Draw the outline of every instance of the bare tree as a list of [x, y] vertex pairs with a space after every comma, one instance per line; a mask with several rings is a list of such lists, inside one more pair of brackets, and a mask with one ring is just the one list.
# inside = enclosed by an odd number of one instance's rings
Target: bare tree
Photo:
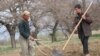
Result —
[[[12, 16], [8, 16], [4, 18], [8, 19], [9, 17], [9, 22], [7, 22], [6, 19], [4, 23], [6, 24], [4, 24], [7, 28], [8, 32], [10, 33], [11, 41], [12, 48], [16, 48], [15, 35], [16, 32], [15, 31], [16, 27], [18, 22], [17, 23], [18, 17], [18, 9], [20, 5], [18, 0], [1, 0], [1, 6], [0, 7], [1, 11], [2, 11], [6, 12]], [[8, 11], [6, 11], [6, 10], [7, 10]]]

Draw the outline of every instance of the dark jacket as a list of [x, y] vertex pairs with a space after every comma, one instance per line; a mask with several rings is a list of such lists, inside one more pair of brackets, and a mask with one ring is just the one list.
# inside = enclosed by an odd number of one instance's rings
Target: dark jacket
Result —
[[30, 34], [30, 30], [28, 22], [29, 21], [21, 20], [18, 26], [19, 28], [20, 35], [24, 37], [25, 39], [29, 39], [28, 38]]
[[[92, 34], [91, 30], [91, 26], [92, 20], [88, 14], [85, 15], [86, 17], [85, 21], [84, 19], [83, 19], [78, 28], [78, 33], [80, 36], [81, 32], [83, 32], [85, 36], [90, 36]], [[79, 21], [80, 20], [82, 15], [84, 14], [82, 13], [83, 14], [79, 14], [75, 17], [74, 22], [74, 26], [76, 26]]]

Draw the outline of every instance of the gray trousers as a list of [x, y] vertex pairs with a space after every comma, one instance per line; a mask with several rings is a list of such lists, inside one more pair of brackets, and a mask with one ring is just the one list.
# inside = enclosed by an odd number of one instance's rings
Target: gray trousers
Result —
[[36, 56], [35, 53], [35, 45], [36, 45], [35, 41], [30, 41], [32, 40], [25, 39], [21, 36], [19, 39], [21, 48], [21, 56]]

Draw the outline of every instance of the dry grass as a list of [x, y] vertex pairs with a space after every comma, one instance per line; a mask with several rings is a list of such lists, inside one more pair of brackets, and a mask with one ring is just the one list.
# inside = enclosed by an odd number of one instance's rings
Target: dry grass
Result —
[[[66, 51], [60, 51], [62, 52], [63, 52], [64, 56], [83, 56], [82, 47], [81, 42], [80, 44], [79, 40], [72, 41], [74, 40], [72, 39], [69, 44], [65, 50]], [[89, 48], [91, 56], [100, 56], [100, 39], [91, 39], [89, 43]], [[18, 48], [19, 49], [9, 51], [9, 52], [0, 53], [0, 56], [20, 56], [20, 49]], [[62, 45], [64, 45], [64, 41], [62, 42], [58, 42], [51, 44], [53, 43], [48, 43], [48, 45], [47, 46], [59, 49], [60, 50], [62, 49]], [[41, 48], [40, 49], [47, 54], [48, 55], [47, 56], [51, 56], [50, 53], [51, 55], [51, 50], [46, 47], [41, 46]], [[45, 55], [42, 53], [37, 49], [36, 50], [36, 56], [46, 56], [46, 55]], [[47, 44], [47, 43], [46, 42], [46, 44]]]
[[[75, 44], [77, 43], [73, 43], [69, 44], [65, 50], [66, 51], [60, 51], [63, 52], [64, 56], [83, 56], [82, 47], [81, 43]], [[91, 41], [89, 42], [89, 46], [90, 50], [89, 48], [91, 56], [100, 56], [100, 39], [98, 40]], [[49, 55], [47, 56], [50, 56], [51, 50], [50, 50], [47, 48], [42, 47], [42, 50], [47, 54]], [[37, 56], [46, 56], [44, 55], [41, 53], [40, 52], [40, 51], [35, 52], [37, 53]], [[62, 49], [62, 46], [60, 45], [58, 46], [52, 46], [60, 50]]]

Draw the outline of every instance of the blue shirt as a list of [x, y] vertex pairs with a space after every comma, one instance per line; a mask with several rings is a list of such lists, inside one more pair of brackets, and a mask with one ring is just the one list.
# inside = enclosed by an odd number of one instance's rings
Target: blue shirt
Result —
[[21, 21], [18, 26], [19, 28], [20, 35], [24, 37], [25, 39], [29, 39], [28, 38], [30, 34], [30, 30], [29, 26], [28, 21], [22, 20]]

